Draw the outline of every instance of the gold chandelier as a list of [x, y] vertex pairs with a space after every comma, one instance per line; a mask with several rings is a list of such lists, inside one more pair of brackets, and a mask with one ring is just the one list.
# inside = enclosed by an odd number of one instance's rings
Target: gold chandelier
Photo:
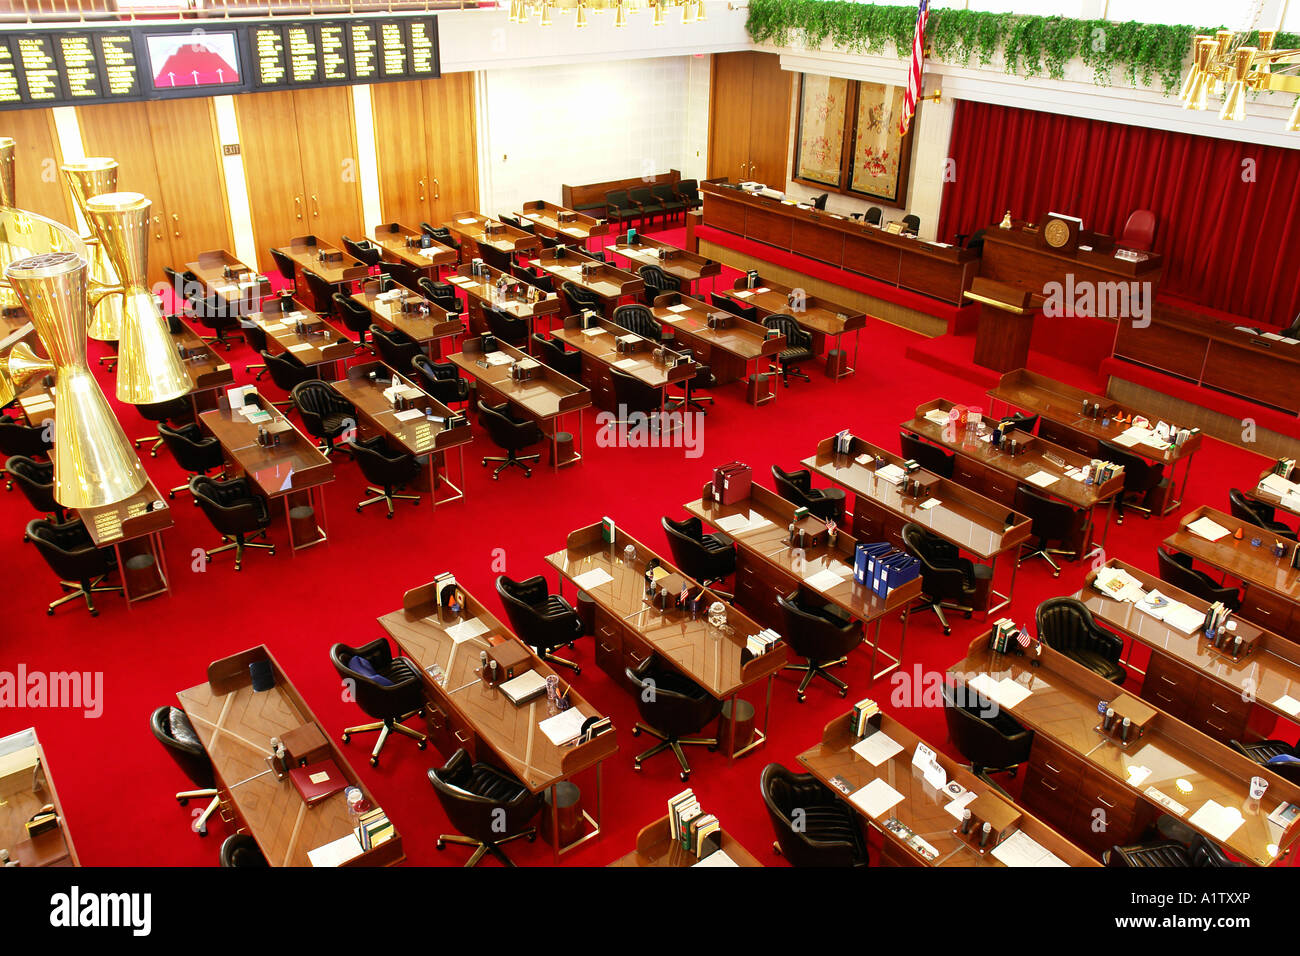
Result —
[[[1193, 43], [1193, 63], [1182, 83], [1181, 98], [1184, 108], [1195, 110], [1208, 110], [1210, 97], [1223, 97], [1219, 115], [1222, 120], [1240, 122], [1245, 120], [1247, 94], [1251, 92], [1272, 91], [1300, 94], [1300, 74], [1274, 70], [1276, 65], [1300, 63], [1300, 49], [1273, 49], [1276, 31], [1258, 31], [1258, 46], [1243, 45], [1246, 35], [1223, 30], [1213, 36], [1197, 35]], [[1300, 132], [1300, 99], [1297, 99], [1285, 127], [1289, 131]]]
[[[542, 26], [552, 26], [556, 15], [576, 14], [574, 27], [583, 28], [589, 25], [589, 15], [614, 12], [614, 27], [628, 26], [630, 16], [641, 12], [640, 0], [511, 0], [509, 18], [511, 23], [525, 23], [536, 16]], [[670, 11], [680, 10], [680, 23], [687, 24], [707, 21], [705, 0], [644, 0], [645, 11], [652, 14], [652, 26], [663, 26]]]

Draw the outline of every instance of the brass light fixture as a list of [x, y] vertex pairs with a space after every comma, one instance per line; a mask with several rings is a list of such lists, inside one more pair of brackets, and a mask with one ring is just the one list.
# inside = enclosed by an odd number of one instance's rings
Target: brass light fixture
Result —
[[104, 295], [120, 294], [125, 301], [119, 339], [116, 393], [119, 400], [133, 405], [153, 404], [177, 398], [192, 390], [192, 382], [167, 330], [166, 322], [147, 284], [148, 226], [152, 202], [140, 193], [113, 192], [90, 197], [84, 202], [85, 215], [111, 265], [122, 281], [119, 287], [93, 290], [92, 301]]
[[[1219, 113], [1220, 119], [1232, 122], [1245, 121], [1248, 93], [1274, 91], [1300, 95], [1300, 77], [1294, 70], [1278, 71], [1278, 65], [1292, 66], [1300, 62], [1300, 49], [1273, 49], [1277, 32], [1260, 30], [1256, 46], [1246, 45], [1247, 34], [1234, 34], [1230, 31], [1219, 31], [1212, 37], [1204, 35], [1195, 37], [1193, 62], [1181, 86], [1181, 98], [1184, 108], [1203, 111], [1209, 107], [1209, 97], [1222, 95], [1224, 100]], [[1288, 131], [1300, 131], [1300, 100], [1296, 101], [1286, 125]]]
[[54, 466], [54, 498], [68, 508], [95, 508], [120, 501], [139, 491], [148, 478], [87, 364], [88, 264], [83, 256], [71, 251], [48, 252], [11, 262], [4, 273], [24, 305], [51, 359], [40, 360], [25, 343], [13, 347], [3, 364], [19, 389], [35, 376], [53, 372], [56, 382], [55, 436], [51, 456]]
[[[99, 157], [65, 163], [61, 167], [75, 203], [83, 218], [87, 218], [85, 204], [88, 198], [104, 193], [116, 191], [118, 162], [112, 158]], [[94, 308], [88, 332], [89, 336], [99, 341], [118, 342], [125, 301], [121, 295], [110, 295], [101, 299]], [[94, 236], [93, 231], [85, 238], [91, 254], [90, 266], [92, 283], [108, 287], [118, 287], [120, 281]]]
[[577, 16], [575, 25], [578, 29], [588, 26], [587, 13], [587, 6], [584, 0], [579, 0], [577, 8]]

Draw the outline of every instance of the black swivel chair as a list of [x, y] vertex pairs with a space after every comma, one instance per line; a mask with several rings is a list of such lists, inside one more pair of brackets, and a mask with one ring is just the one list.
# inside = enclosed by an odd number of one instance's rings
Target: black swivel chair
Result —
[[581, 672], [580, 664], [558, 657], [553, 653], [556, 648], [566, 645], [572, 648], [575, 640], [582, 636], [584, 628], [581, 618], [570, 604], [560, 594], [548, 594], [545, 578], [540, 575], [516, 582], [503, 574], [496, 578], [496, 590], [502, 601], [513, 629], [524, 642], [533, 648], [542, 659], [571, 669], [577, 674]]
[[178, 792], [174, 797], [182, 807], [191, 799], [209, 799], [209, 803], [195, 820], [193, 827], [200, 837], [207, 836], [207, 821], [219, 808], [221, 803], [216, 786], [215, 772], [211, 760], [183, 709], [165, 705], [153, 711], [150, 721], [151, 732], [197, 789]]
[[747, 305], [731, 297], [714, 292], [709, 292], [710, 303], [713, 307], [729, 313], [737, 317], [751, 321], [757, 321], [757, 310], [755, 306]]
[[1194, 568], [1192, 556], [1176, 551], [1167, 551], [1157, 545], [1158, 574], [1161, 579], [1210, 603], [1221, 602], [1232, 611], [1238, 610], [1241, 603], [1241, 593], [1236, 587], [1220, 585], [1208, 574]]
[[628, 191], [629, 201], [638, 209], [641, 216], [641, 225], [642, 229], [652, 226], [655, 215], [660, 215], [665, 226], [667, 217], [664, 207], [656, 198], [651, 188], [647, 187], [639, 187]]
[[205, 287], [194, 273], [187, 271], [182, 276], [188, 290], [194, 290], [194, 294], [188, 297], [189, 312], [202, 325], [214, 333], [209, 337], [202, 337], [203, 341], [223, 345], [228, 352], [233, 346], [228, 337], [233, 333], [238, 335], [241, 325], [237, 308], [218, 295], [203, 295], [201, 290]]
[[475, 847], [465, 867], [473, 867], [489, 852], [505, 866], [514, 865], [500, 847], [522, 837], [533, 843], [536, 837], [536, 827], [529, 825], [541, 808], [541, 796], [531, 792], [510, 774], [487, 763], [473, 763], [467, 751], [459, 748], [443, 767], [428, 770], [428, 780], [457, 834], [440, 834], [435, 847], [442, 851], [448, 842]]
[[1269, 739], [1245, 743], [1234, 739], [1230, 741], [1230, 746], [1257, 764], [1267, 767], [1270, 771], [1293, 783], [1300, 783], [1300, 748], [1281, 739]]
[[1292, 540], [1296, 540], [1296, 532], [1283, 522], [1276, 520], [1276, 510], [1268, 505], [1248, 499], [1239, 489], [1231, 488], [1229, 492], [1230, 512], [1234, 517], [1262, 528], [1275, 535]]
[[186, 483], [169, 489], [169, 498], [174, 499], [177, 492], [189, 490], [189, 480], [198, 475], [205, 475], [210, 471], [223, 469], [225, 461], [221, 445], [216, 437], [205, 433], [197, 423], [191, 423], [178, 428], [173, 428], [166, 424], [159, 424], [158, 429], [159, 435], [177, 463], [188, 475]]
[[869, 865], [868, 847], [853, 810], [812, 775], [795, 773], [775, 762], [763, 768], [760, 783], [763, 800], [776, 835], [774, 849], [796, 867], [849, 867]]
[[904, 431], [899, 434], [900, 451], [905, 458], [914, 460], [924, 469], [938, 476], [951, 479], [955, 468], [955, 455], [947, 452], [942, 448], [925, 441], [910, 433]]
[[478, 246], [478, 254], [485, 264], [498, 271], [509, 274], [511, 268], [514, 263], [513, 255], [511, 252], [499, 249], [492, 245], [482, 244]]
[[413, 739], [422, 752], [427, 746], [427, 736], [406, 726], [402, 722], [413, 716], [423, 715], [424, 701], [423, 681], [419, 666], [403, 656], [394, 657], [387, 638], [380, 637], [358, 648], [337, 642], [330, 649], [330, 660], [340, 677], [352, 691], [357, 704], [374, 722], [345, 728], [341, 735], [343, 743], [348, 743], [353, 734], [379, 732], [369, 759], [371, 767], [377, 766], [380, 754], [390, 734], [395, 732]]
[[689, 780], [691, 768], [681, 747], [689, 745], [702, 745], [716, 751], [718, 739], [687, 736], [699, 732], [719, 715], [722, 705], [721, 701], [675, 671], [659, 667], [653, 655], [649, 655], [638, 669], [626, 668], [624, 673], [635, 689], [638, 711], [644, 722], [638, 721], [631, 732], [634, 737], [646, 732], [661, 742], [634, 758], [634, 769], [639, 771], [644, 760], [670, 748], [680, 764], [680, 780]]
[[1241, 867], [1245, 864], [1230, 859], [1219, 846], [1200, 834], [1194, 834], [1189, 845], [1177, 840], [1160, 840], [1129, 846], [1115, 846], [1102, 854], [1102, 862], [1106, 867], [1155, 868], [1222, 868]]
[[327, 458], [337, 450], [335, 440], [356, 429], [357, 413], [353, 405], [344, 398], [328, 384], [319, 380], [311, 380], [300, 383], [291, 391], [291, 400], [300, 416], [306, 431], [320, 442], [319, 449]]
[[455, 237], [448, 228], [441, 226], [436, 226], [421, 220], [420, 227], [423, 233], [430, 236], [434, 241], [442, 245], [455, 250], [459, 253], [461, 249], [461, 244]]
[[495, 407], [486, 404], [480, 398], [478, 402], [479, 422], [486, 429], [491, 440], [494, 444], [506, 451], [506, 456], [484, 456], [481, 461], [485, 468], [490, 461], [500, 463], [493, 473], [494, 480], [499, 478], [501, 472], [512, 466], [521, 468], [527, 477], [531, 477], [532, 470], [525, 462], [540, 460], [540, 454], [518, 455], [519, 451], [541, 441], [544, 436], [536, 422], [529, 418], [517, 418], [507, 402]]
[[809, 512], [825, 521], [833, 520], [843, 526], [845, 514], [845, 491], [836, 488], [816, 489], [811, 488], [811, 473], [807, 468], [788, 473], [774, 464], [771, 469], [777, 492], [782, 498], [799, 506], [808, 508]]
[[638, 269], [638, 273], [644, 281], [647, 301], [652, 303], [657, 295], [669, 292], [680, 292], [682, 288], [681, 280], [667, 272], [657, 265], [645, 264]]
[[1012, 431], [1018, 431], [1028, 434], [1033, 434], [1039, 422], [1038, 414], [1026, 415], [1019, 412], [1015, 412], [1000, 420], [999, 424], [1003, 433], [1008, 434]]
[[417, 281], [416, 285], [419, 292], [432, 302], [449, 312], [461, 312], [461, 306], [455, 290], [455, 285], [445, 282], [437, 282], [427, 276], [422, 276]]
[[[673, 561], [682, 572], [707, 587], [725, 580], [735, 572], [737, 559], [734, 543], [720, 534], [704, 534], [701, 519], [693, 516], [681, 521], [676, 521], [665, 516], [660, 521], [667, 536]], [[722, 596], [731, 597], [727, 592], [714, 591]]]
[[1107, 442], [1099, 442], [1101, 457], [1123, 468], [1124, 472], [1123, 488], [1115, 497], [1116, 524], [1123, 524], [1125, 510], [1137, 510], [1148, 520], [1153, 510], [1148, 503], [1151, 495], [1161, 484], [1164, 479], [1164, 463], [1150, 462], [1140, 456]]
[[563, 375], [576, 380], [580, 379], [582, 368], [582, 353], [578, 351], [567, 351], [563, 342], [540, 333], [534, 333], [531, 337], [535, 352], [542, 363]]
[[204, 553], [207, 559], [229, 550], [235, 550], [235, 571], [241, 570], [245, 548], [262, 548], [274, 556], [274, 544], [250, 541], [249, 537], [264, 537], [272, 519], [266, 499], [253, 492], [246, 478], [218, 480], [200, 474], [190, 480], [190, 490], [200, 508], [226, 543]]
[[1034, 735], [991, 701], [982, 697], [958, 679], [947, 679], [941, 690], [949, 737], [955, 748], [969, 761], [972, 772], [979, 776], [1005, 771], [1014, 776], [1019, 765], [1028, 760], [1032, 746]]
[[386, 330], [372, 324], [369, 328], [372, 338], [372, 343], [382, 362], [393, 369], [410, 369], [412, 360], [418, 355], [425, 354], [419, 342], [399, 329]]
[[[686, 408], [693, 409], [701, 414], [708, 414], [701, 403], [706, 402], [712, 405], [716, 401], [712, 396], [701, 394], [701, 390], [713, 388], [718, 382], [708, 365], [697, 364], [695, 374], [682, 382], [676, 384], [685, 390], [680, 394], [674, 394], [665, 404], [665, 409], [669, 411]], [[682, 350], [683, 354], [687, 354], [693, 359], [692, 350]]]
[[[282, 390], [291, 394], [294, 388], [303, 382], [316, 380], [316, 370], [303, 364], [296, 356], [288, 351], [277, 355], [265, 350], [260, 353], [266, 370], [270, 375], [273, 383]], [[291, 405], [291, 401], [273, 402], [276, 407], [285, 408]]]
[[1048, 646], [1121, 687], [1126, 680], [1127, 672], [1120, 662], [1124, 644], [1121, 638], [1097, 624], [1087, 606], [1072, 597], [1055, 597], [1040, 603], [1036, 613], [1036, 627], [1039, 638]]
[[396, 490], [409, 484], [417, 478], [423, 465], [415, 455], [408, 452], [394, 451], [382, 435], [367, 439], [350, 442], [348, 446], [364, 477], [370, 484], [366, 489], [369, 496], [356, 504], [357, 512], [370, 505], [382, 502], [386, 504], [388, 519], [392, 519], [394, 514], [393, 501], [406, 500], [419, 504], [420, 496], [416, 494], [400, 494]]
[[366, 342], [366, 335], [373, 321], [373, 317], [371, 313], [365, 306], [348, 296], [335, 292], [332, 297], [335, 312], [346, 329], [358, 335], [359, 344], [364, 346]]
[[499, 340], [519, 349], [526, 348], [530, 327], [529, 319], [514, 316], [509, 313], [490, 306], [484, 305], [482, 312], [489, 331]]
[[614, 311], [612, 322], [651, 342], [663, 343], [672, 341], [672, 331], [663, 327], [654, 319], [652, 311], [646, 306], [637, 302], [618, 306]]
[[267, 868], [269, 864], [256, 841], [250, 834], [238, 833], [230, 836], [222, 843], [219, 856], [220, 866], [224, 868]]
[[343, 234], [341, 241], [345, 252], [368, 267], [374, 269], [380, 262], [382, 250], [368, 239], [354, 240]]
[[[265, 330], [248, 319], [242, 319], [241, 324], [241, 330], [246, 342], [252, 351], [259, 354], [268, 350], [268, 339]], [[245, 374], [250, 374], [254, 369], [258, 370], [253, 381], [260, 381], [265, 374], [267, 368], [265, 364], [245, 364]]]
[[633, 420], [631, 416], [639, 413], [649, 418], [652, 431], [659, 428], [660, 420], [657, 414], [663, 401], [663, 396], [660, 390], [617, 368], [609, 368], [617, 414], [624, 417], [615, 422], [612, 416], [609, 420], [607, 427], [628, 424]]
[[[28, 425], [0, 413], [0, 455], [9, 456], [17, 455], [37, 459], [47, 458], [52, 444], [50, 437], [54, 428], [47, 429], [44, 424]], [[12, 480], [7, 480], [5, 490], [12, 490]]]
[[903, 229], [905, 233], [909, 233], [915, 235], [919, 233], [920, 219], [917, 215], [909, 214], [902, 218]]
[[567, 307], [569, 315], [576, 315], [586, 311], [593, 311], [603, 315], [603, 302], [593, 293], [584, 288], [566, 280], [561, 285], [561, 293]]
[[962, 557], [957, 546], [910, 521], [900, 530], [905, 549], [920, 561], [922, 584], [921, 603], [917, 606], [917, 610], [932, 609], [941, 623], [945, 635], [951, 635], [951, 627], [944, 613], [944, 609], [960, 611], [968, 620], [979, 602], [981, 593], [987, 594], [989, 568]]
[[452, 362], [438, 363], [433, 362], [422, 353], [411, 358], [411, 367], [422, 379], [424, 389], [435, 399], [445, 405], [452, 406], [468, 401], [470, 393], [469, 381], [460, 376], [457, 366]]
[[1053, 569], [1053, 577], [1060, 577], [1060, 567], [1052, 555], [1062, 555], [1074, 560], [1078, 555], [1077, 551], [1051, 547], [1052, 543], [1065, 544], [1077, 540], [1087, 519], [1087, 511], [1082, 509], [1076, 511], [1067, 504], [1048, 498], [1021, 485], [1016, 488], [1013, 510], [1031, 518], [1031, 542], [1021, 546], [1018, 564], [1040, 555]]
[[269, 251], [277, 270], [283, 279], [288, 282], [290, 287], [296, 292], [296, 271], [294, 259], [273, 247]]
[[882, 208], [873, 206], [868, 208], [865, 215], [865, 222], [874, 225], [880, 225], [883, 215]]
[[102, 583], [116, 568], [116, 559], [113, 547], [97, 548], [80, 518], [75, 518], [65, 522], [37, 519], [28, 523], [25, 533], [60, 580], [60, 586], [69, 593], [49, 604], [46, 613], [53, 617], [56, 607], [82, 597], [92, 617], [99, 615], [93, 601], [93, 593], [122, 592], [122, 586], [107, 586]]
[[[177, 398], [162, 402], [135, 406], [136, 410], [145, 420], [157, 423], [163, 423], [192, 418], [194, 409], [190, 395], [188, 393]], [[155, 434], [138, 439], [132, 443], [136, 449], [147, 443], [152, 443], [149, 456], [157, 457], [158, 449], [163, 443], [161, 438]]]
[[309, 291], [311, 300], [316, 304], [316, 313], [323, 318], [327, 318], [333, 315], [335, 305], [333, 297], [335, 293], [335, 286], [314, 272], [305, 269], [303, 275]]
[[815, 209], [824, 211], [825, 210], [828, 197], [828, 193], [823, 193], [811, 199], [811, 204]]
[[825, 669], [832, 665], [847, 665], [847, 655], [862, 642], [862, 631], [858, 621], [841, 616], [822, 603], [811, 604], [796, 591], [787, 596], [778, 594], [777, 599], [782, 611], [784, 637], [793, 653], [806, 659], [806, 664], [787, 664], [785, 669], [805, 672], [796, 692], [799, 703], [805, 702], [807, 688], [814, 677], [820, 677], [839, 689], [839, 697], [846, 697], [849, 686]]
[[684, 214], [686, 208], [685, 204], [678, 196], [674, 185], [670, 183], [655, 184], [651, 189], [652, 196], [663, 209], [665, 226], [669, 218], [674, 218], [679, 214]]
[[25, 496], [34, 509], [46, 515], [52, 515], [57, 523], [62, 523], [65, 519], [63, 507], [54, 498], [54, 465], [49, 462], [41, 462], [24, 456], [14, 455], [7, 459], [5, 470], [11, 480]]
[[810, 383], [810, 377], [798, 367], [799, 363], [813, 359], [812, 335], [800, 326], [792, 316], [776, 313], [765, 318], [762, 324], [767, 328], [776, 330], [786, 337], [786, 347], [777, 356], [778, 363], [784, 387], [789, 387], [791, 375]]

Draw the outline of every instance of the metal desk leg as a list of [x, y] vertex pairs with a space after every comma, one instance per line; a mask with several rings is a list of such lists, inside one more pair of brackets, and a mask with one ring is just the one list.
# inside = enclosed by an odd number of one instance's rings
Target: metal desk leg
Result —
[[558, 782], [552, 784], [550, 789], [551, 799], [551, 813], [553, 856], [554, 862], [558, 864], [561, 852], [560, 845], [560, 834], [558, 820]]

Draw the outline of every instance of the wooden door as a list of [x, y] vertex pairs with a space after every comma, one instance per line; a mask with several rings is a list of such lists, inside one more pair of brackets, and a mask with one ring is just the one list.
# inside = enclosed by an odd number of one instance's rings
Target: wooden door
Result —
[[[434, 193], [430, 168], [430, 138], [425, 110], [425, 98], [422, 82], [403, 82], [371, 85], [371, 94], [382, 216], [385, 221], [399, 221], [413, 228], [432, 217], [432, 197]], [[377, 223], [366, 223], [367, 235]]]
[[781, 69], [779, 55], [751, 51], [753, 65], [750, 109], [749, 152], [749, 177], [783, 191], [786, 186], [790, 153], [787, 148], [791, 107], [791, 73]]
[[750, 120], [753, 74], [752, 54], [748, 51], [714, 54], [712, 64], [710, 119], [710, 136], [708, 174], [710, 178], [727, 177], [733, 182], [749, 179], [748, 166], [750, 158]]
[[173, 267], [181, 270], [201, 252], [210, 249], [234, 249], [214, 110], [211, 99], [195, 98], [149, 102], [147, 108], [155, 154], [155, 162], [161, 194], [156, 200], [162, 207], [162, 224], [169, 237]]
[[477, 166], [474, 73], [462, 72], [422, 81], [433, 193], [430, 197], [432, 221], [436, 224], [446, 221], [456, 212], [479, 209]]
[[276, 269], [268, 249], [287, 243], [294, 236], [311, 233], [313, 228], [309, 221], [299, 153], [298, 129], [293, 91], [275, 91], [234, 97], [248, 197], [260, 271], [267, 272]]
[[347, 87], [330, 87], [295, 91], [293, 95], [297, 122], [298, 160], [306, 196], [308, 231], [337, 246], [341, 235], [359, 238], [366, 234], [362, 221], [362, 204], [355, 123], [351, 89]]
[[53, 111], [48, 109], [6, 111], [0, 115], [0, 135], [15, 139], [15, 189], [18, 207], [75, 227], [76, 219], [70, 196], [63, 183], [59, 167], [63, 159], [54, 125]]

